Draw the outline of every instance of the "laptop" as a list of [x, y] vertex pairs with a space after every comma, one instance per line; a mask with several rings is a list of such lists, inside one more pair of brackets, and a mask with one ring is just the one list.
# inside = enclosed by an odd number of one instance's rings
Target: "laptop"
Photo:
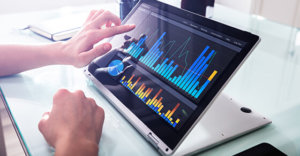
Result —
[[[213, 104], [224, 87], [249, 55], [260, 40], [258, 36], [223, 24], [175, 7], [153, 0], [141, 0], [124, 20], [122, 24], [135, 24], [136, 28], [130, 32], [112, 37], [109, 41], [112, 45], [112, 50], [106, 54], [93, 60], [84, 70], [85, 74], [108, 100], [128, 121], [142, 135], [162, 154], [167, 155], [173, 154], [185, 138], [205, 114], [209, 110], [211, 118], [229, 119], [216, 112], [209, 109], [211, 105], [218, 106]], [[219, 143], [269, 123], [271, 121], [263, 121], [256, 125], [239, 130], [233, 135], [222, 136], [226, 139], [215, 139], [207, 144], [193, 148], [198, 151]], [[225, 106], [232, 106], [231, 98], [222, 98], [228, 101]], [[227, 121], [222, 123], [231, 122], [237, 117], [233, 116]], [[237, 111], [241, 112], [239, 107], [235, 107]], [[209, 119], [205, 119], [205, 123], [209, 123]], [[218, 105], [222, 107], [222, 101]], [[211, 130], [215, 126], [210, 126]]]

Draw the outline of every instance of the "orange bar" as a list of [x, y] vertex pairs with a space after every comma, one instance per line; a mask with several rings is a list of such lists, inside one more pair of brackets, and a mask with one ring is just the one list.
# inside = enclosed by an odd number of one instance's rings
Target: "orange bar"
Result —
[[143, 94], [141, 98], [143, 99], [144, 98], [146, 94], [149, 94], [147, 93], [151, 90], [150, 89], [149, 87], [144, 94]]
[[157, 102], [158, 105], [156, 106], [159, 107], [161, 106], [159, 105], [163, 104], [161, 102], [163, 98], [161, 96], [160, 98]]
[[177, 103], [177, 104], [169, 115], [170, 116], [166, 118], [170, 118], [180, 105], [180, 103]]
[[128, 81], [128, 83], [131, 82], [132, 78], [136, 75], [134, 73]]
[[142, 77], [139, 77], [136, 82], [135, 82], [131, 88], [131, 91], [139, 81], [141, 78]]
[[179, 123], [180, 119], [178, 119], [177, 118], [176, 123]]
[[162, 91], [162, 90], [161, 88], [153, 98], [151, 102], [152, 103]]
[[147, 97], [148, 97], [150, 93], [151, 93], [153, 89], [151, 88], [149, 92], [144, 96]]
[[210, 76], [208, 79], [210, 82], [212, 80], [217, 73], [217, 71], [215, 69], [214, 71]]
[[138, 93], [144, 85], [144, 82], [136, 92], [135, 94], [139, 94]]
[[140, 95], [146, 87], [147, 86], [143, 86], [139, 92], [138, 95]]

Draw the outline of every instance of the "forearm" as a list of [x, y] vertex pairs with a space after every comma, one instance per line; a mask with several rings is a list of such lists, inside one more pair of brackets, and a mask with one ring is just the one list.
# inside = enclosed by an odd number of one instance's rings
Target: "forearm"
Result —
[[63, 48], [63, 46], [62, 42], [56, 42], [56, 43], [41, 45], [0, 45], [0, 76], [2, 76], [14, 74], [31, 69], [40, 67], [53, 64], [61, 64], [62, 61], [59, 60], [60, 54]]
[[97, 156], [98, 154], [98, 146], [97, 144], [90, 141], [83, 140], [79, 141], [65, 140], [57, 143], [55, 149], [55, 156], [84, 156], [82, 155], [89, 156]]

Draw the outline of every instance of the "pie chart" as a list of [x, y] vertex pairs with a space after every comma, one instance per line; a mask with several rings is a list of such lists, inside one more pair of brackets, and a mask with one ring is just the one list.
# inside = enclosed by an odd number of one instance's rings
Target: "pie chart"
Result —
[[124, 67], [123, 62], [120, 60], [113, 60], [113, 62], [112, 60], [108, 66], [108, 73], [112, 76], [116, 76], [118, 75], [123, 71]]

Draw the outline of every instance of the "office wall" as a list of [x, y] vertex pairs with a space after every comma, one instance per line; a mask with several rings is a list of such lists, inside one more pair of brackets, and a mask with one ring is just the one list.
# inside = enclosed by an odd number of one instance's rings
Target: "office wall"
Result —
[[66, 6], [76, 6], [92, 4], [98, 4], [104, 2], [117, 2], [117, 0], [1, 0], [0, 3], [0, 14], [13, 13], [21, 12], [34, 11], [51, 9], [60, 8]]

